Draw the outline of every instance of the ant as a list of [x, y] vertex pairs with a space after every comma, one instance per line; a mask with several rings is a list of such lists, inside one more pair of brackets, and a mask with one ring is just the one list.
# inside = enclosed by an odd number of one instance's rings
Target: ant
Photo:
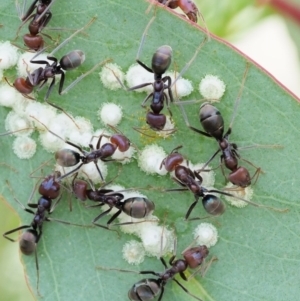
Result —
[[[247, 64], [240, 90], [236, 102], [233, 117], [228, 129], [224, 135], [224, 120], [219, 110], [212, 105], [206, 102], [201, 105], [199, 113], [199, 119], [205, 131], [203, 131], [191, 126], [188, 121], [186, 114], [182, 106], [181, 106], [186, 124], [190, 129], [202, 135], [215, 138], [219, 145], [219, 148], [206, 163], [203, 168], [209, 164], [219, 152], [222, 152], [221, 159], [221, 167], [223, 175], [234, 185], [244, 188], [250, 185], [252, 180], [255, 179], [255, 183], [261, 171], [261, 168], [255, 166], [247, 160], [243, 159], [246, 162], [256, 168], [256, 171], [251, 178], [249, 171], [244, 167], [238, 165], [238, 159], [240, 159], [240, 155], [238, 153], [238, 146], [234, 143], [229, 143], [229, 137], [232, 131], [232, 125], [241, 96], [249, 68], [249, 64]], [[226, 177], [223, 169], [223, 165], [232, 172]]]
[[[27, 23], [30, 19], [32, 19], [28, 26], [29, 34], [25, 34], [23, 38], [24, 44], [31, 50], [38, 51], [42, 49], [44, 45], [43, 37], [39, 34], [43, 29], [48, 24], [52, 17], [52, 13], [50, 12], [50, 8], [56, 0], [34, 0], [30, 6], [27, 11], [21, 18], [22, 23], [19, 27], [17, 33], [17, 37], [20, 30], [26, 22]], [[34, 14], [33, 12], [36, 8], [36, 12]], [[47, 37], [51, 38], [50, 36], [46, 35]]]
[[200, 198], [202, 198], [202, 203], [205, 211], [211, 215], [215, 216], [223, 214], [225, 210], [225, 206], [219, 197], [209, 193], [216, 193], [236, 198], [257, 207], [261, 207], [270, 209], [281, 212], [286, 210], [275, 209], [277, 208], [270, 207], [255, 203], [226, 192], [214, 189], [207, 189], [201, 185], [203, 180], [198, 171], [193, 171], [189, 168], [181, 164], [186, 160], [178, 151], [182, 146], [178, 146], [161, 162], [161, 168], [163, 165], [168, 172], [174, 172], [174, 177], [171, 178], [184, 188], [168, 189], [164, 191], [183, 191], [190, 190], [194, 195], [195, 200], [190, 206], [185, 216], [185, 220], [193, 220], [204, 219], [202, 218], [189, 218], [192, 211], [197, 204]]
[[[169, 102], [174, 102], [174, 100], [171, 88], [189, 67], [206, 41], [206, 37], [197, 49], [191, 60], [186, 65], [177, 77], [173, 84], [170, 76], [163, 76], [171, 64], [172, 58], [172, 48], [167, 45], [160, 46], [155, 52], [152, 57], [152, 63], [151, 68], [139, 60], [141, 50], [149, 28], [155, 17], [154, 15], [149, 22], [142, 36], [136, 59], [137, 63], [149, 72], [154, 74], [154, 82], [143, 83], [139, 85], [127, 89], [127, 91], [131, 91], [151, 85], [153, 86], [153, 92], [147, 95], [140, 106], [144, 107], [147, 101], [152, 98], [150, 106], [151, 111], [146, 114], [146, 121], [152, 130], [157, 131], [163, 131], [167, 121], [166, 115], [160, 113], [164, 109], [164, 104], [166, 101], [167, 108], [171, 117], [173, 117], [169, 107]], [[163, 91], [168, 90], [168, 95]], [[117, 78], [121, 85], [124, 87], [118, 78]], [[172, 133], [175, 131], [166, 130]]]
[[[87, 164], [94, 162], [94, 163], [101, 178], [103, 182], [104, 180], [102, 174], [97, 164], [98, 159], [104, 161], [102, 162], [116, 161], [110, 157], [116, 152], [117, 148], [121, 152], [126, 152], [130, 148], [131, 144], [130, 140], [122, 134], [114, 134], [110, 136], [108, 135], [102, 134], [98, 137], [98, 136], [92, 136], [91, 140], [89, 144], [90, 152], [86, 151], [78, 145], [64, 139], [50, 130], [48, 127], [33, 116], [31, 116], [44, 126], [50, 133], [66, 143], [74, 147], [80, 151], [78, 152], [71, 149], [64, 149], [60, 150], [55, 153], [55, 158], [58, 164], [63, 167], [69, 167], [77, 165], [79, 162], [79, 165], [72, 170], [66, 173], [59, 178], [59, 181], [66, 177], [76, 172], [80, 169], [82, 165]], [[110, 139], [110, 142], [106, 143], [101, 146], [101, 141], [103, 137]], [[98, 139], [95, 149], [91, 141], [96, 137], [98, 138]], [[115, 131], [117, 130], [112, 127]]]
[[[110, 230], [109, 226], [122, 212], [133, 218], [139, 219], [144, 218], [148, 216], [153, 212], [155, 208], [155, 204], [150, 200], [146, 198], [142, 197], [132, 197], [125, 199], [125, 195], [120, 193], [128, 190], [114, 191], [110, 189], [105, 189], [101, 188], [96, 190], [95, 189], [90, 181], [90, 185], [92, 188], [88, 190], [88, 184], [85, 180], [76, 179], [78, 173], [76, 173], [73, 179], [72, 184], [72, 188], [75, 195], [78, 198], [82, 201], [85, 201], [87, 198], [92, 201], [98, 203], [95, 205], [89, 206], [89, 208], [93, 207], [100, 207], [107, 204], [110, 208], [106, 210], [93, 219], [92, 223], [97, 226]], [[102, 225], [97, 223], [98, 220], [111, 212], [113, 208], [119, 209], [108, 221], [106, 225]], [[133, 224], [137, 222], [127, 222], [125, 223], [111, 224], [114, 225], [120, 225]]]
[[[157, 272], [148, 270], [144, 271], [138, 271], [111, 268], [97, 267], [98, 269], [111, 270], [141, 274], [148, 274], [156, 276], [158, 279], [146, 278], [141, 280], [134, 284], [128, 293], [129, 299], [133, 301], [146, 301], [154, 299], [159, 294], [158, 301], [161, 301], [164, 293], [164, 288], [168, 281], [171, 280], [175, 281], [179, 287], [196, 300], [203, 300], [188, 291], [178, 280], [174, 278], [177, 273], [186, 282], [200, 270], [198, 268], [188, 279], [184, 273], [189, 268], [194, 269], [198, 267], [203, 269], [203, 266], [200, 266], [208, 255], [209, 251], [205, 245], [197, 246], [196, 247], [188, 248], [182, 252], [183, 259], [175, 259], [177, 254], [173, 254], [169, 261], [170, 268], [162, 256], [160, 259], [165, 269], [164, 271], [159, 273]], [[205, 268], [202, 275], [204, 275], [209, 266], [212, 261], [217, 260], [217, 258], [213, 257]], [[173, 250], [177, 250], [175, 246]], [[176, 246], [176, 239], [175, 244]]]
[[[30, 196], [29, 200], [27, 202], [28, 208], [25, 207], [18, 199], [14, 198], [21, 208], [34, 216], [31, 224], [21, 226], [6, 232], [2, 236], [12, 242], [17, 241], [7, 236], [13, 233], [23, 229], [27, 229], [21, 236], [19, 241], [20, 251], [25, 255], [30, 255], [34, 253], [35, 257], [37, 276], [37, 291], [39, 295], [39, 267], [36, 247], [42, 236], [43, 232], [43, 223], [46, 221], [54, 221], [65, 224], [79, 226], [83, 226], [76, 224], [56, 219], [51, 218], [48, 216], [52, 213], [59, 202], [61, 197], [61, 193], [60, 190], [61, 186], [59, 180], [61, 173], [56, 171], [52, 174], [46, 176], [39, 186], [38, 190], [40, 197], [37, 204], [33, 203], [29, 203], [36, 188], [36, 186]], [[53, 205], [52, 202], [55, 198], [57, 200]], [[37, 210], [35, 212], [30, 208], [34, 208]], [[6, 184], [10, 187], [9, 183]]]
[[81, 80], [92, 72], [98, 67], [108, 62], [108, 60], [101, 62], [97, 64], [90, 70], [79, 77], [72, 83], [68, 87], [63, 90], [64, 83], [65, 79], [65, 75], [64, 71], [72, 70], [80, 66], [84, 62], [85, 58], [84, 53], [80, 50], [75, 50], [70, 52], [62, 57], [58, 62], [57, 58], [53, 57], [53, 54], [72, 39], [74, 36], [88, 27], [94, 22], [96, 18], [94, 17], [83, 27], [75, 32], [69, 37], [54, 49], [47, 57], [48, 60], [52, 61], [52, 64], [45, 60], [34, 60], [39, 54], [45, 50], [45, 48], [38, 52], [30, 61], [31, 63], [38, 64], [45, 64], [45, 67], [40, 67], [31, 73], [27, 71], [28, 75], [26, 78], [20, 77], [15, 80], [13, 86], [25, 97], [32, 99], [29, 95], [34, 89], [36, 86], [40, 90], [47, 82], [50, 78], [52, 80], [44, 98], [44, 102], [45, 101], [54, 107], [62, 111], [68, 115], [63, 109], [53, 104], [48, 101], [49, 96], [54, 87], [55, 83], [55, 76], [58, 75], [60, 76], [59, 83], [59, 87], [58, 91], [61, 96], [66, 93]]
[[197, 23], [198, 19], [197, 16], [200, 15], [199, 11], [195, 3], [191, 0], [156, 0], [160, 3], [172, 9], [176, 9], [176, 8], [180, 7], [183, 12], [184, 12], [191, 21]]

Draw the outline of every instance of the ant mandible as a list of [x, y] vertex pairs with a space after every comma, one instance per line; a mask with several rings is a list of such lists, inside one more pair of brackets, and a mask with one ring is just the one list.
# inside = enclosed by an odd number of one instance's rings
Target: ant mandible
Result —
[[[32, 192], [27, 204], [29, 208], [26, 208], [18, 199], [14, 198], [21, 208], [27, 212], [34, 215], [32, 222], [28, 225], [23, 225], [21, 226], [6, 232], [2, 235], [11, 242], [17, 241], [7, 236], [13, 233], [23, 229], [28, 229], [24, 232], [23, 232], [19, 241], [20, 251], [25, 255], [30, 255], [34, 253], [35, 257], [37, 276], [37, 291], [39, 295], [39, 267], [36, 247], [42, 236], [43, 232], [43, 223], [46, 221], [54, 221], [70, 225], [83, 226], [76, 224], [56, 219], [50, 218], [49, 216], [54, 210], [57, 204], [59, 203], [61, 194], [60, 191], [60, 184], [58, 180], [61, 175], [58, 171], [52, 174], [45, 177], [39, 187], [38, 191], [41, 196], [40, 197], [37, 204], [33, 203], [29, 203], [32, 197], [34, 191]], [[53, 205], [52, 202], [55, 198], [57, 200]], [[35, 212], [30, 208], [34, 208], [37, 210]], [[6, 184], [10, 187], [9, 183]]]
[[[232, 131], [232, 125], [241, 96], [246, 79], [249, 67], [249, 62], [244, 73], [244, 74], [241, 86], [235, 105], [234, 113], [230, 125], [224, 135], [224, 121], [219, 109], [208, 103], [203, 103], [200, 108], [199, 115], [200, 122], [205, 131], [200, 130], [190, 125], [185, 112], [182, 106], [181, 107], [186, 124], [190, 129], [198, 133], [207, 137], [212, 137], [216, 139], [220, 147], [206, 163], [203, 168], [208, 165], [219, 152], [222, 152], [221, 159], [221, 166], [223, 175], [233, 184], [240, 187], [244, 188], [250, 185], [253, 178], [256, 181], [261, 171], [260, 168], [255, 166], [250, 162], [244, 159], [243, 160], [256, 168], [256, 171], [251, 178], [249, 171], [244, 167], [238, 165], [238, 159], [240, 159], [240, 155], [238, 153], [238, 148], [236, 144], [229, 142], [229, 137]], [[223, 165], [232, 172], [226, 177], [223, 168]]]
[[[149, 67], [139, 60], [141, 50], [146, 36], [149, 28], [151, 24], [154, 20], [155, 16], [151, 18], [151, 19], [147, 25], [145, 30], [142, 36], [140, 45], [138, 51], [136, 61], [142, 67], [149, 72], [154, 74], [154, 82], [150, 82], [141, 84], [127, 89], [129, 91], [135, 90], [141, 88], [151, 85], [153, 86], [153, 91], [144, 99], [142, 103], [142, 107], [145, 107], [146, 102], [152, 97], [152, 101], [150, 105], [151, 111], [147, 113], [146, 117], [146, 121], [152, 130], [159, 131], [163, 130], [166, 124], [166, 116], [160, 113], [164, 107], [164, 102], [166, 102], [167, 106], [170, 116], [172, 116], [169, 106], [169, 102], [173, 102], [174, 101], [172, 92], [171, 88], [176, 82], [190, 66], [205, 42], [206, 42], [206, 37], [197, 49], [191, 60], [188, 62], [179, 74], [173, 84], [170, 76], [163, 76], [163, 75], [169, 67], [171, 63], [172, 57], [172, 48], [167, 45], [160, 46], [155, 52], [152, 57], [152, 68]], [[169, 100], [164, 90], [168, 89]]]
[[[146, 198], [142, 197], [132, 197], [125, 199], [125, 195], [121, 193], [127, 191], [128, 189], [124, 190], [116, 191], [109, 189], [105, 189], [101, 188], [96, 190], [90, 181], [91, 189], [88, 189], [88, 184], [85, 180], [76, 179], [77, 173], [75, 175], [72, 182], [72, 188], [74, 195], [82, 201], [85, 201], [87, 198], [92, 201], [98, 204], [87, 207], [95, 207], [100, 207], [107, 204], [110, 208], [106, 210], [93, 219], [92, 223], [97, 226], [110, 230], [110, 225], [124, 225], [133, 224], [137, 222], [116, 223], [112, 224], [112, 223], [122, 212], [133, 218], [137, 219], [141, 219], [146, 217], [153, 213], [155, 208], [155, 204], [150, 200]], [[97, 223], [98, 220], [109, 213], [113, 208], [119, 209], [108, 221], [106, 225], [102, 225]]]
[[[44, 45], [43, 37], [39, 34], [47, 24], [48, 24], [52, 17], [52, 13], [50, 12], [50, 8], [56, 0], [34, 0], [30, 6], [25, 14], [21, 17], [22, 23], [19, 27], [17, 33], [17, 37], [20, 30], [26, 22], [27, 23], [30, 19], [32, 19], [28, 27], [30, 33], [23, 36], [23, 40], [26, 46], [31, 50], [38, 51], [42, 49]], [[17, 5], [17, 7], [20, 15], [20, 11]], [[36, 12], [34, 14], [33, 12], [36, 8]], [[50, 38], [47, 34], [46, 36]]]
[[172, 177], [173, 180], [183, 187], [182, 188], [168, 189], [164, 191], [183, 191], [190, 190], [194, 195], [195, 200], [190, 206], [185, 216], [185, 220], [197, 220], [206, 218], [208, 217], [200, 218], [189, 218], [192, 211], [197, 204], [200, 198], [202, 198], [202, 203], [205, 211], [211, 215], [215, 216], [223, 214], [225, 210], [225, 206], [221, 199], [214, 195], [209, 193], [216, 193], [232, 197], [243, 201], [257, 207], [267, 208], [276, 211], [282, 212], [286, 211], [267, 206], [261, 205], [226, 192], [214, 189], [207, 189], [201, 185], [203, 180], [198, 171], [193, 171], [189, 168], [181, 164], [186, 160], [177, 150], [183, 146], [178, 146], [161, 162], [161, 168], [164, 164], [166, 170], [169, 172], [174, 172], [175, 177]]
[[[194, 269], [198, 267], [202, 269], [201, 265], [209, 253], [208, 248], [204, 245], [188, 248], [182, 252], [183, 259], [176, 259], [176, 254], [173, 254], [169, 261], [170, 268], [162, 256], [160, 259], [165, 269], [164, 271], [159, 273], [157, 272], [148, 270], [144, 271], [137, 271], [112, 268], [97, 267], [98, 269], [109, 270], [114, 270], [124, 272], [134, 273], [143, 275], [148, 274], [156, 276], [158, 279], [146, 278], [141, 280], [134, 284], [128, 293], [129, 299], [133, 301], [146, 301], [154, 299], [159, 294], [158, 301], [162, 300], [164, 292], [164, 288], [168, 281], [171, 280], [175, 281], [178, 286], [190, 296], [197, 300], [201, 301], [203, 300], [188, 291], [178, 280], [174, 278], [178, 273], [184, 281], [188, 281], [190, 278], [195, 276], [199, 270], [198, 268], [188, 279], [184, 273], [189, 268]], [[205, 269], [206, 271], [212, 261], [216, 260], [216, 257], [213, 257]], [[173, 250], [177, 250], [175, 246]]]

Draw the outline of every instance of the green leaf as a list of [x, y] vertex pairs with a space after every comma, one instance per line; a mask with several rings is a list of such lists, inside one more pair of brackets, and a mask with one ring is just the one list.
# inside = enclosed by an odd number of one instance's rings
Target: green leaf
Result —
[[[299, 102], [262, 70], [252, 62], [234, 122], [231, 140], [240, 146], [258, 144], [281, 144], [281, 149], [257, 148], [241, 152], [242, 157], [265, 170], [254, 186], [253, 202], [290, 210], [287, 214], [249, 206], [242, 210], [228, 206], [226, 212], [220, 217], [211, 220], [219, 229], [219, 242], [209, 253], [218, 257], [204, 277], [197, 276], [184, 285], [204, 300], [297, 300], [299, 291], [299, 203], [299, 154], [298, 131], [300, 127]], [[38, 256], [40, 271], [40, 291], [44, 300], [125, 300], [130, 287], [142, 278], [138, 275], [111, 271], [96, 270], [96, 265], [124, 269], [132, 269], [122, 258], [122, 246], [133, 237], [122, 233], [120, 238], [113, 232], [102, 229], [84, 228], [53, 223], [45, 223], [43, 236], [38, 245]], [[76, 29], [80, 28], [96, 15], [98, 20], [85, 31], [87, 35], [79, 35], [56, 54], [58, 58], [73, 49], [82, 49], [86, 54], [86, 61], [80, 68], [67, 74], [67, 84], [100, 61], [110, 57], [125, 70], [134, 62], [142, 34], [153, 13], [145, 14], [149, 3], [142, 1], [101, 1], [91, 0], [74, 3], [58, 1], [52, 7], [53, 17], [48, 26]], [[145, 111], [140, 105], [145, 95], [118, 90], [113, 92], [102, 86], [96, 71], [66, 94], [60, 97], [55, 90], [49, 100], [75, 115], [80, 115], [90, 119], [96, 128], [101, 127], [95, 113], [102, 102], [113, 101], [123, 106], [124, 116], [120, 128], [140, 149], [148, 143], [146, 138], [131, 128], [144, 126]], [[200, 99], [198, 84], [205, 74], [214, 74], [224, 80], [227, 86], [223, 99], [217, 106], [222, 113], [227, 127], [229, 125], [248, 59], [224, 41], [215, 38], [206, 43], [184, 76], [191, 80], [195, 89], [190, 99]], [[141, 55], [141, 60], [149, 65], [153, 53], [159, 46], [167, 44], [173, 48], [173, 69], [181, 70], [193, 55], [206, 35], [198, 27], [176, 16], [164, 9], [158, 7], [155, 20], [150, 28]], [[54, 155], [46, 152], [40, 147], [32, 160], [20, 160], [11, 152], [13, 137], [1, 137], [2, 161], [17, 169], [17, 173], [1, 165], [0, 180], [2, 184], [0, 193], [19, 214], [23, 224], [28, 225], [33, 217], [20, 208], [4, 182], [9, 181], [17, 198], [25, 204], [36, 182], [28, 174]], [[178, 239], [178, 256], [193, 240], [192, 232], [198, 222], [183, 222], [184, 215], [194, 198], [190, 192], [172, 193], [162, 193], [151, 189], [144, 193], [157, 204], [155, 214], [162, 219], [167, 211], [166, 224], [175, 226]], [[183, 144], [182, 153], [193, 163], [206, 161], [218, 147], [215, 141], [196, 134], [186, 127], [179, 108], [173, 105], [171, 109], [178, 130], [173, 136], [165, 140], [157, 138], [155, 142], [162, 146], [168, 152], [178, 145]], [[169, 177], [148, 176], [138, 168], [137, 162], [124, 165], [116, 183], [128, 187], [178, 188]], [[69, 213], [67, 192], [51, 217], [79, 224], [88, 224], [97, 214], [98, 210], [88, 210], [77, 200], [73, 198], [73, 211]], [[13, 3], [0, 3], [1, 22], [4, 26], [0, 30], [3, 39], [13, 39], [19, 23]], [[163, 300], [192, 300], [174, 281], [166, 285]], [[34, 257], [22, 256], [32, 290], [36, 291], [36, 271]], [[133, 269], [163, 271], [160, 260], [147, 257], [143, 264]], [[201, 129], [198, 120], [198, 104], [185, 106], [191, 125]], [[119, 163], [110, 163], [108, 180], [117, 174]], [[216, 186], [222, 188], [225, 181], [219, 168], [217, 172]], [[200, 201], [191, 215], [205, 216]], [[1, 128], [4, 132], [4, 119], [9, 110], [1, 107]], [[13, 69], [6, 73], [11, 83], [16, 75]], [[68, 31], [59, 31], [61, 41], [69, 35]], [[45, 89], [38, 93], [38, 100], [43, 100]], [[46, 31], [52, 36], [57, 36], [54, 32]], [[51, 171], [43, 168], [44, 175]], [[25, 25], [21, 33], [28, 31]], [[216, 158], [213, 166], [219, 166]], [[16, 43], [22, 44], [20, 36]], [[256, 171], [249, 165], [252, 174]], [[18, 252], [17, 242], [14, 251]]]

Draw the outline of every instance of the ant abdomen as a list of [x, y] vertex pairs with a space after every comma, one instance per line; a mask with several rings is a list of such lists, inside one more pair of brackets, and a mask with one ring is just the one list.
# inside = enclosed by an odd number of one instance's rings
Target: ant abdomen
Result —
[[213, 106], [208, 103], [205, 103], [201, 105], [199, 113], [199, 118], [202, 125], [204, 129], [207, 133], [213, 137], [218, 140], [222, 140], [223, 136], [224, 128], [224, 121], [222, 116], [220, 112], [217, 108]]
[[251, 185], [251, 177], [248, 170], [247, 169], [243, 167], [239, 167], [237, 170], [229, 174], [228, 179], [232, 184], [239, 186], [243, 188], [247, 187], [247, 186]]
[[20, 249], [23, 255], [30, 255], [35, 251], [36, 247], [37, 233], [35, 230], [31, 229], [27, 230], [22, 234], [19, 243]]
[[157, 49], [152, 58], [152, 68], [155, 73], [162, 75], [167, 70], [171, 63], [172, 55], [172, 49], [171, 47], [167, 45], [162, 45], [164, 46], [161, 46]]
[[55, 155], [56, 162], [61, 166], [66, 167], [70, 167], [75, 165], [80, 162], [81, 157], [80, 154], [70, 149], [63, 149], [56, 152]]
[[13, 86], [21, 93], [26, 95], [31, 93], [33, 90], [33, 86], [29, 81], [27, 78], [17, 78], [14, 82]]
[[208, 194], [207, 194], [203, 197], [202, 202], [203, 206], [207, 213], [211, 214], [212, 215], [219, 215], [223, 214], [226, 208], [224, 204], [221, 200], [221, 199], [214, 195]]
[[148, 125], [149, 125], [151, 129], [156, 130], [163, 130], [164, 127], [166, 123], [166, 116], [163, 114], [156, 114], [152, 112], [148, 112], [146, 116], [146, 121]]
[[143, 218], [149, 215], [153, 212], [155, 208], [155, 204], [152, 201], [142, 197], [131, 197], [133, 198], [126, 199], [123, 204], [123, 212], [130, 216], [134, 218]]
[[76, 68], [80, 66], [85, 60], [85, 54], [80, 50], [74, 50], [65, 55], [61, 58], [59, 63], [63, 70], [71, 70]]
[[125, 152], [129, 149], [131, 144], [128, 138], [123, 135], [119, 134], [114, 134], [110, 139], [111, 143], [118, 146], [119, 151], [124, 152]]
[[209, 252], [208, 248], [204, 245], [200, 246], [193, 247], [188, 249], [184, 252], [182, 254], [186, 261], [188, 265], [192, 270], [202, 264], [203, 260], [208, 256]]
[[129, 290], [128, 295], [129, 299], [133, 301], [146, 301], [154, 299], [160, 292], [161, 290], [161, 286], [159, 281], [155, 279], [149, 278], [147, 279], [143, 279], [133, 285], [131, 289]]

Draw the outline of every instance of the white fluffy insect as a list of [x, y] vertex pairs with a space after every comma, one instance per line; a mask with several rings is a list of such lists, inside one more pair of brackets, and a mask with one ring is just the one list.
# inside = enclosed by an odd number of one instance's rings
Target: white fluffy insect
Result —
[[[204, 187], [208, 188], [209, 187], [213, 187], [215, 182], [215, 173], [210, 166], [206, 166], [204, 169], [204, 171], [200, 172], [200, 176], [201, 176], [203, 180], [201, 185]], [[205, 163], [198, 163], [194, 164], [190, 163], [189, 166], [191, 170], [201, 170]]]
[[163, 165], [160, 169], [160, 167], [163, 160], [167, 155], [163, 148], [161, 147], [156, 144], [150, 144], [152, 145], [147, 145], [140, 153], [138, 159], [138, 166], [145, 172], [149, 174], [153, 174], [166, 175], [167, 171]]
[[104, 103], [100, 108], [97, 113], [98, 117], [98, 119], [100, 119], [104, 125], [110, 125], [115, 126], [119, 124], [121, 120], [123, 115], [122, 108], [121, 106], [113, 103]]
[[[194, 89], [190, 80], [180, 77], [172, 87], [172, 92], [174, 96], [175, 94], [177, 98], [181, 98], [190, 95], [193, 91]], [[173, 84], [175, 80], [178, 73], [177, 73], [173, 71], [169, 71], [165, 73], [164, 76], [170, 76], [172, 84]]]
[[14, 140], [13, 145], [12, 147], [15, 154], [21, 159], [28, 159], [32, 157], [35, 154], [36, 150], [36, 142], [32, 138], [25, 136], [19, 136]]
[[215, 245], [217, 243], [218, 237], [218, 233], [216, 227], [209, 223], [200, 223], [195, 229], [193, 233], [194, 233], [194, 237], [198, 244], [201, 245], [206, 245], [208, 248]]
[[145, 250], [142, 243], [139, 242], [134, 240], [131, 240], [124, 244], [122, 251], [123, 254], [123, 258], [130, 264], [138, 265], [144, 261], [145, 254]]
[[13, 135], [18, 136], [26, 136], [30, 135], [33, 131], [34, 130], [33, 123], [29, 120], [25, 114], [21, 115], [20, 115], [13, 111], [10, 111], [7, 116], [5, 120], [5, 129], [10, 132], [14, 132]]
[[[251, 201], [253, 193], [253, 189], [249, 186], [245, 188], [239, 187], [236, 186], [231, 183], [229, 183], [225, 186], [224, 190], [230, 193], [235, 196], [242, 198], [248, 201]], [[248, 203], [244, 201], [237, 199], [236, 198], [224, 195], [225, 200], [231, 205], [235, 207], [242, 208], [248, 205]]]
[[219, 100], [223, 95], [225, 93], [226, 87], [225, 83], [220, 79], [217, 76], [208, 74], [201, 81], [199, 85], [199, 91], [202, 96], [207, 99], [211, 102], [218, 102]]
[[9, 107], [13, 107], [17, 101], [18, 101], [22, 98], [23, 98], [22, 94], [19, 93], [15, 88], [10, 86], [7, 84], [1, 84], [0, 87], [0, 105], [2, 106]]
[[[154, 76], [153, 78], [153, 73], [149, 72], [140, 65], [139, 64], [135, 64], [131, 66], [130, 66], [126, 74], [126, 80], [128, 87], [132, 87], [149, 82], [153, 82]], [[132, 91], [139, 92], [144, 92], [151, 93], [153, 90], [153, 85], [149, 85]]]
[[6, 41], [1, 43], [0, 44], [0, 68], [1, 70], [10, 68], [16, 64], [19, 56], [18, 50], [16, 46], [11, 45], [10, 41]]
[[117, 79], [118, 78], [122, 84], [123, 83], [124, 83], [125, 74], [124, 73], [121, 69], [121, 67], [114, 63], [109, 63], [104, 66], [99, 74], [100, 78], [102, 82], [105, 87], [111, 90], [116, 90], [122, 88], [122, 86]]

